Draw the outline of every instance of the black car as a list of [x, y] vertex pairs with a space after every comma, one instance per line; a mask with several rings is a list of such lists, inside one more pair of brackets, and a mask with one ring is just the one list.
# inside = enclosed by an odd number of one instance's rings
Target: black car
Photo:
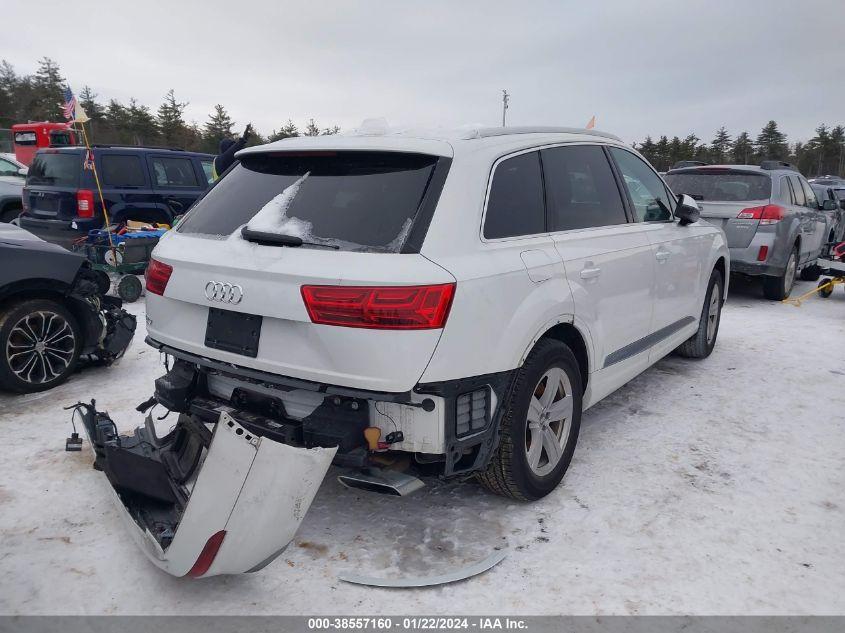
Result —
[[123, 310], [119, 299], [102, 295], [90, 263], [84, 257], [44, 241], [13, 225], [0, 224], [0, 389], [26, 393], [49, 389], [65, 381], [82, 361], [108, 365], [122, 356], [132, 339], [136, 324], [135, 317]]
[[89, 151], [83, 147], [48, 148], [38, 151], [28, 173], [23, 194], [23, 211], [19, 220], [20, 226], [47, 241], [69, 248], [72, 243], [92, 230], [104, 227], [104, 215], [95, 179], [94, 165], [99, 178], [106, 208], [111, 224], [132, 220], [172, 225], [174, 217], [182, 214], [206, 191], [212, 179], [212, 155], [165, 148], [105, 146], [97, 145]]

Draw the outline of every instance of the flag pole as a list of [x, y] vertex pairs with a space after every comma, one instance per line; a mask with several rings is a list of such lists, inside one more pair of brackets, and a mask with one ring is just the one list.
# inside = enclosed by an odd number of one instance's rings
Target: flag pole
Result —
[[117, 262], [114, 245], [110, 228], [110, 221], [101, 186], [92, 149], [89, 142], [84, 123], [74, 120], [74, 123], [78, 123], [81, 129], [87, 152], [86, 159], [90, 156], [91, 160], [91, 165], [99, 197], [102, 207], [110, 249], [112, 250], [115, 263]]

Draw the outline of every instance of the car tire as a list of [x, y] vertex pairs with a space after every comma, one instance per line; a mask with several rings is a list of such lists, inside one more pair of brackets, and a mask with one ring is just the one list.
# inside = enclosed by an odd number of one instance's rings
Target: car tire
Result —
[[73, 314], [61, 304], [50, 300], [35, 299], [9, 304], [0, 313], [0, 388], [21, 393], [32, 393], [50, 389], [65, 381], [74, 370], [81, 350], [83, 334]]
[[821, 276], [821, 268], [816, 263], [811, 265], [807, 266], [801, 270], [800, 277], [803, 281], [818, 281]]
[[124, 302], [131, 303], [135, 301], [141, 296], [143, 288], [139, 279], [134, 275], [129, 274], [122, 277], [118, 283], [117, 288], [118, 295]]
[[763, 288], [764, 296], [768, 299], [777, 301], [781, 301], [789, 297], [793, 287], [795, 278], [797, 272], [798, 256], [799, 258], [797, 245], [792, 251], [783, 274], [777, 277], [767, 276], [763, 276]]
[[700, 317], [698, 331], [675, 350], [677, 354], [683, 357], [701, 359], [706, 358], [711, 354], [717, 339], [723, 302], [723, 279], [719, 270], [714, 269], [711, 274]]
[[[521, 368], [517, 370], [512, 387], [503, 402], [499, 444], [487, 467], [478, 477], [482, 484], [494, 493], [519, 500], [537, 500], [552, 492], [561, 481], [572, 459], [580, 428], [583, 390], [578, 362], [569, 347], [557, 340], [543, 339], [537, 343]], [[554, 392], [548, 390], [549, 384], [557, 387]]]

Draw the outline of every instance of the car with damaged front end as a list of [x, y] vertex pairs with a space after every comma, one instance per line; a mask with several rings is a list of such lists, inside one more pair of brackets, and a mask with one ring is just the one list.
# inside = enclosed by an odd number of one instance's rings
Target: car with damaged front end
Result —
[[645, 160], [611, 134], [565, 128], [483, 128], [450, 132], [359, 133], [346, 136], [289, 139], [240, 151], [238, 164], [219, 180], [158, 245], [146, 273], [148, 343], [162, 353], [167, 367], [140, 411], [160, 407], [179, 416], [174, 429], [159, 438], [152, 417], [132, 435], [120, 436], [108, 415], [87, 404], [79, 408], [96, 454], [130, 520], [133, 534], [155, 564], [174, 574], [198, 576], [253, 571], [268, 563], [287, 546], [331, 463], [340, 468], [339, 480], [350, 487], [402, 496], [420, 487], [423, 476], [462, 477], [473, 475], [494, 492], [525, 501], [551, 494], [571, 463], [583, 411], [674, 350], [685, 357], [706, 358], [715, 346], [730, 264], [723, 230], [698, 220], [696, 201], [673, 193]]
[[98, 286], [96, 273], [84, 257], [49, 243], [14, 225], [0, 224], [0, 388], [14, 392], [29, 393], [50, 389], [66, 381], [82, 363], [111, 364], [122, 356], [133, 337], [136, 324], [135, 317], [123, 310], [119, 299], [103, 295]]

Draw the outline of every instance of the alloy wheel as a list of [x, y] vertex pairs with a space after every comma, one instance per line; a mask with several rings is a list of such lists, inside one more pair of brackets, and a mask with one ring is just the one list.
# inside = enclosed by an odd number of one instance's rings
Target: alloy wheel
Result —
[[76, 338], [72, 327], [65, 317], [57, 313], [45, 310], [41, 310], [22, 317], [11, 329], [6, 345], [6, 360], [10, 369], [20, 380], [32, 384], [42, 384], [54, 381], [65, 373], [73, 359], [76, 346]]
[[545, 476], [552, 472], [561, 460], [571, 429], [573, 410], [573, 400], [571, 384], [566, 372], [558, 367], [552, 367], [543, 374], [532, 393], [528, 411], [525, 440], [525, 452], [529, 468], [536, 476]]
[[714, 284], [711, 296], [710, 303], [708, 309], [706, 334], [708, 346], [712, 342], [715, 336], [719, 320], [720, 306], [719, 286]]

